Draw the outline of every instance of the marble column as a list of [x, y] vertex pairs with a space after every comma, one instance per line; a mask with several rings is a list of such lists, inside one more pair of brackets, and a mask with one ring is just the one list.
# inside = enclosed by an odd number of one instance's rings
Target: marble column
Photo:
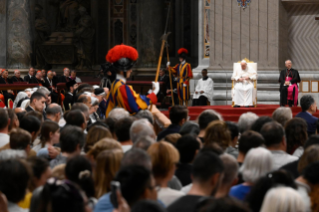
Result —
[[0, 68], [2, 67], [6, 67], [6, 2], [7, 1], [3, 0], [1, 1], [0, 2]]
[[6, 22], [7, 26], [6, 31], [7, 29], [6, 36], [6, 44], [7, 48], [6, 65], [7, 68], [17, 68], [21, 69], [28, 68], [31, 64], [31, 55], [32, 51], [31, 44], [31, 30], [30, 15], [31, 11], [30, 4], [30, 0], [7, 0], [7, 18]]
[[165, 22], [166, 20], [164, 10], [164, 1], [156, 0], [139, 0], [139, 29], [138, 48], [139, 54], [138, 67], [147, 67], [151, 68], [157, 66], [158, 59], [160, 51], [161, 43], [160, 39], [164, 32]]
[[[206, 23], [207, 21], [207, 16], [209, 16], [208, 7], [209, 6], [208, 2], [205, 1], [207, 0], [198, 0], [198, 48], [197, 52], [198, 58], [198, 67], [194, 67], [193, 72], [197, 78], [197, 74], [201, 73], [201, 70], [209, 67], [209, 57], [205, 56], [205, 37], [204, 33], [208, 23]], [[198, 77], [199, 78], [202, 76], [200, 75]]]

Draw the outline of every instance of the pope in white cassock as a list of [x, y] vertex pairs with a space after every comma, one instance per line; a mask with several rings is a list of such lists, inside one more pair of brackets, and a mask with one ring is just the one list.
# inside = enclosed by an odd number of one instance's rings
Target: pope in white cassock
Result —
[[212, 79], [207, 76], [207, 71], [208, 70], [204, 69], [202, 71], [202, 76], [203, 76], [198, 82], [193, 95], [193, 106], [198, 106], [207, 105], [208, 101], [210, 102], [212, 101], [213, 91], [213, 83]]
[[254, 85], [253, 80], [256, 80], [257, 75], [256, 70], [252, 69], [252, 68], [247, 66], [247, 62], [245, 60], [241, 61], [241, 68], [234, 70], [234, 72], [231, 78], [231, 79], [236, 81], [235, 84], [233, 91], [233, 99], [235, 107], [246, 106], [253, 106], [254, 94]]

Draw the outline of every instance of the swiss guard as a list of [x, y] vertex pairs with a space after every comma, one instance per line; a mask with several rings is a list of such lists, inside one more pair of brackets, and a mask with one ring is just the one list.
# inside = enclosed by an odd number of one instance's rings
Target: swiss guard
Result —
[[170, 62], [167, 63], [168, 70], [175, 74], [176, 74], [179, 79], [177, 83], [177, 89], [179, 101], [179, 104], [188, 106], [188, 102], [190, 98], [189, 80], [193, 78], [193, 74], [192, 72], [191, 65], [185, 61], [188, 53], [188, 49], [182, 48], [178, 50], [179, 58], [180, 63], [173, 67], [170, 67]]
[[141, 110], [147, 109], [150, 104], [156, 104], [157, 100], [156, 96], [159, 91], [159, 82], [152, 82], [153, 86], [152, 92], [148, 96], [138, 94], [134, 91], [132, 87], [126, 84], [126, 79], [130, 77], [132, 72], [132, 69], [138, 58], [138, 53], [136, 49], [132, 47], [122, 44], [114, 47], [110, 50], [106, 56], [106, 60], [112, 65], [110, 67], [111, 71], [116, 73], [116, 79], [112, 82], [110, 90], [106, 98], [106, 119], [111, 110], [116, 107], [121, 107], [128, 111], [130, 114], [134, 114]]

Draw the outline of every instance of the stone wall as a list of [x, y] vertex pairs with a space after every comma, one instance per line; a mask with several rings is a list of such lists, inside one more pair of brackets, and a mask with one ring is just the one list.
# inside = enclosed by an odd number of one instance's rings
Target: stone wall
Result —
[[288, 15], [288, 33], [289, 39], [288, 47], [289, 57], [293, 61], [294, 67], [301, 71], [317, 71], [319, 68], [319, 50], [319, 36], [318, 38], [319, 30], [319, 21], [314, 20], [319, 14], [319, 4], [294, 4], [287, 7]]
[[2, 1], [4, 0], [0, 1], [0, 37], [0, 50], [1, 48], [0, 55], [0, 67], [6, 67], [6, 1]]
[[214, 70], [227, 69], [232, 69], [232, 62], [236, 62], [244, 58], [248, 58], [252, 61], [257, 62], [259, 70], [276, 70], [281, 67], [284, 61], [280, 61], [280, 56], [281, 51], [280, 47], [283, 40], [279, 39], [280, 26], [283, 18], [280, 14], [281, 4], [278, 0], [257, 0], [253, 1], [248, 8], [244, 10], [237, 5], [233, 0], [211, 0], [210, 29], [211, 50], [210, 53], [210, 69]]

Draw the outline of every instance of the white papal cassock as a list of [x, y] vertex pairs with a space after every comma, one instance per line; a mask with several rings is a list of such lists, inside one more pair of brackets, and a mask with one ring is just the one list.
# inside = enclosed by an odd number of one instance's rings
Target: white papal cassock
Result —
[[[231, 79], [236, 81], [234, 86], [233, 93], [233, 100], [235, 105], [242, 106], [253, 106], [253, 100], [255, 99], [254, 86], [253, 80], [256, 80], [257, 75], [256, 70], [254, 70], [250, 67], [246, 66], [246, 70], [242, 70], [242, 68], [235, 69]], [[245, 77], [249, 77], [249, 79], [241, 82], [237, 80]]]

